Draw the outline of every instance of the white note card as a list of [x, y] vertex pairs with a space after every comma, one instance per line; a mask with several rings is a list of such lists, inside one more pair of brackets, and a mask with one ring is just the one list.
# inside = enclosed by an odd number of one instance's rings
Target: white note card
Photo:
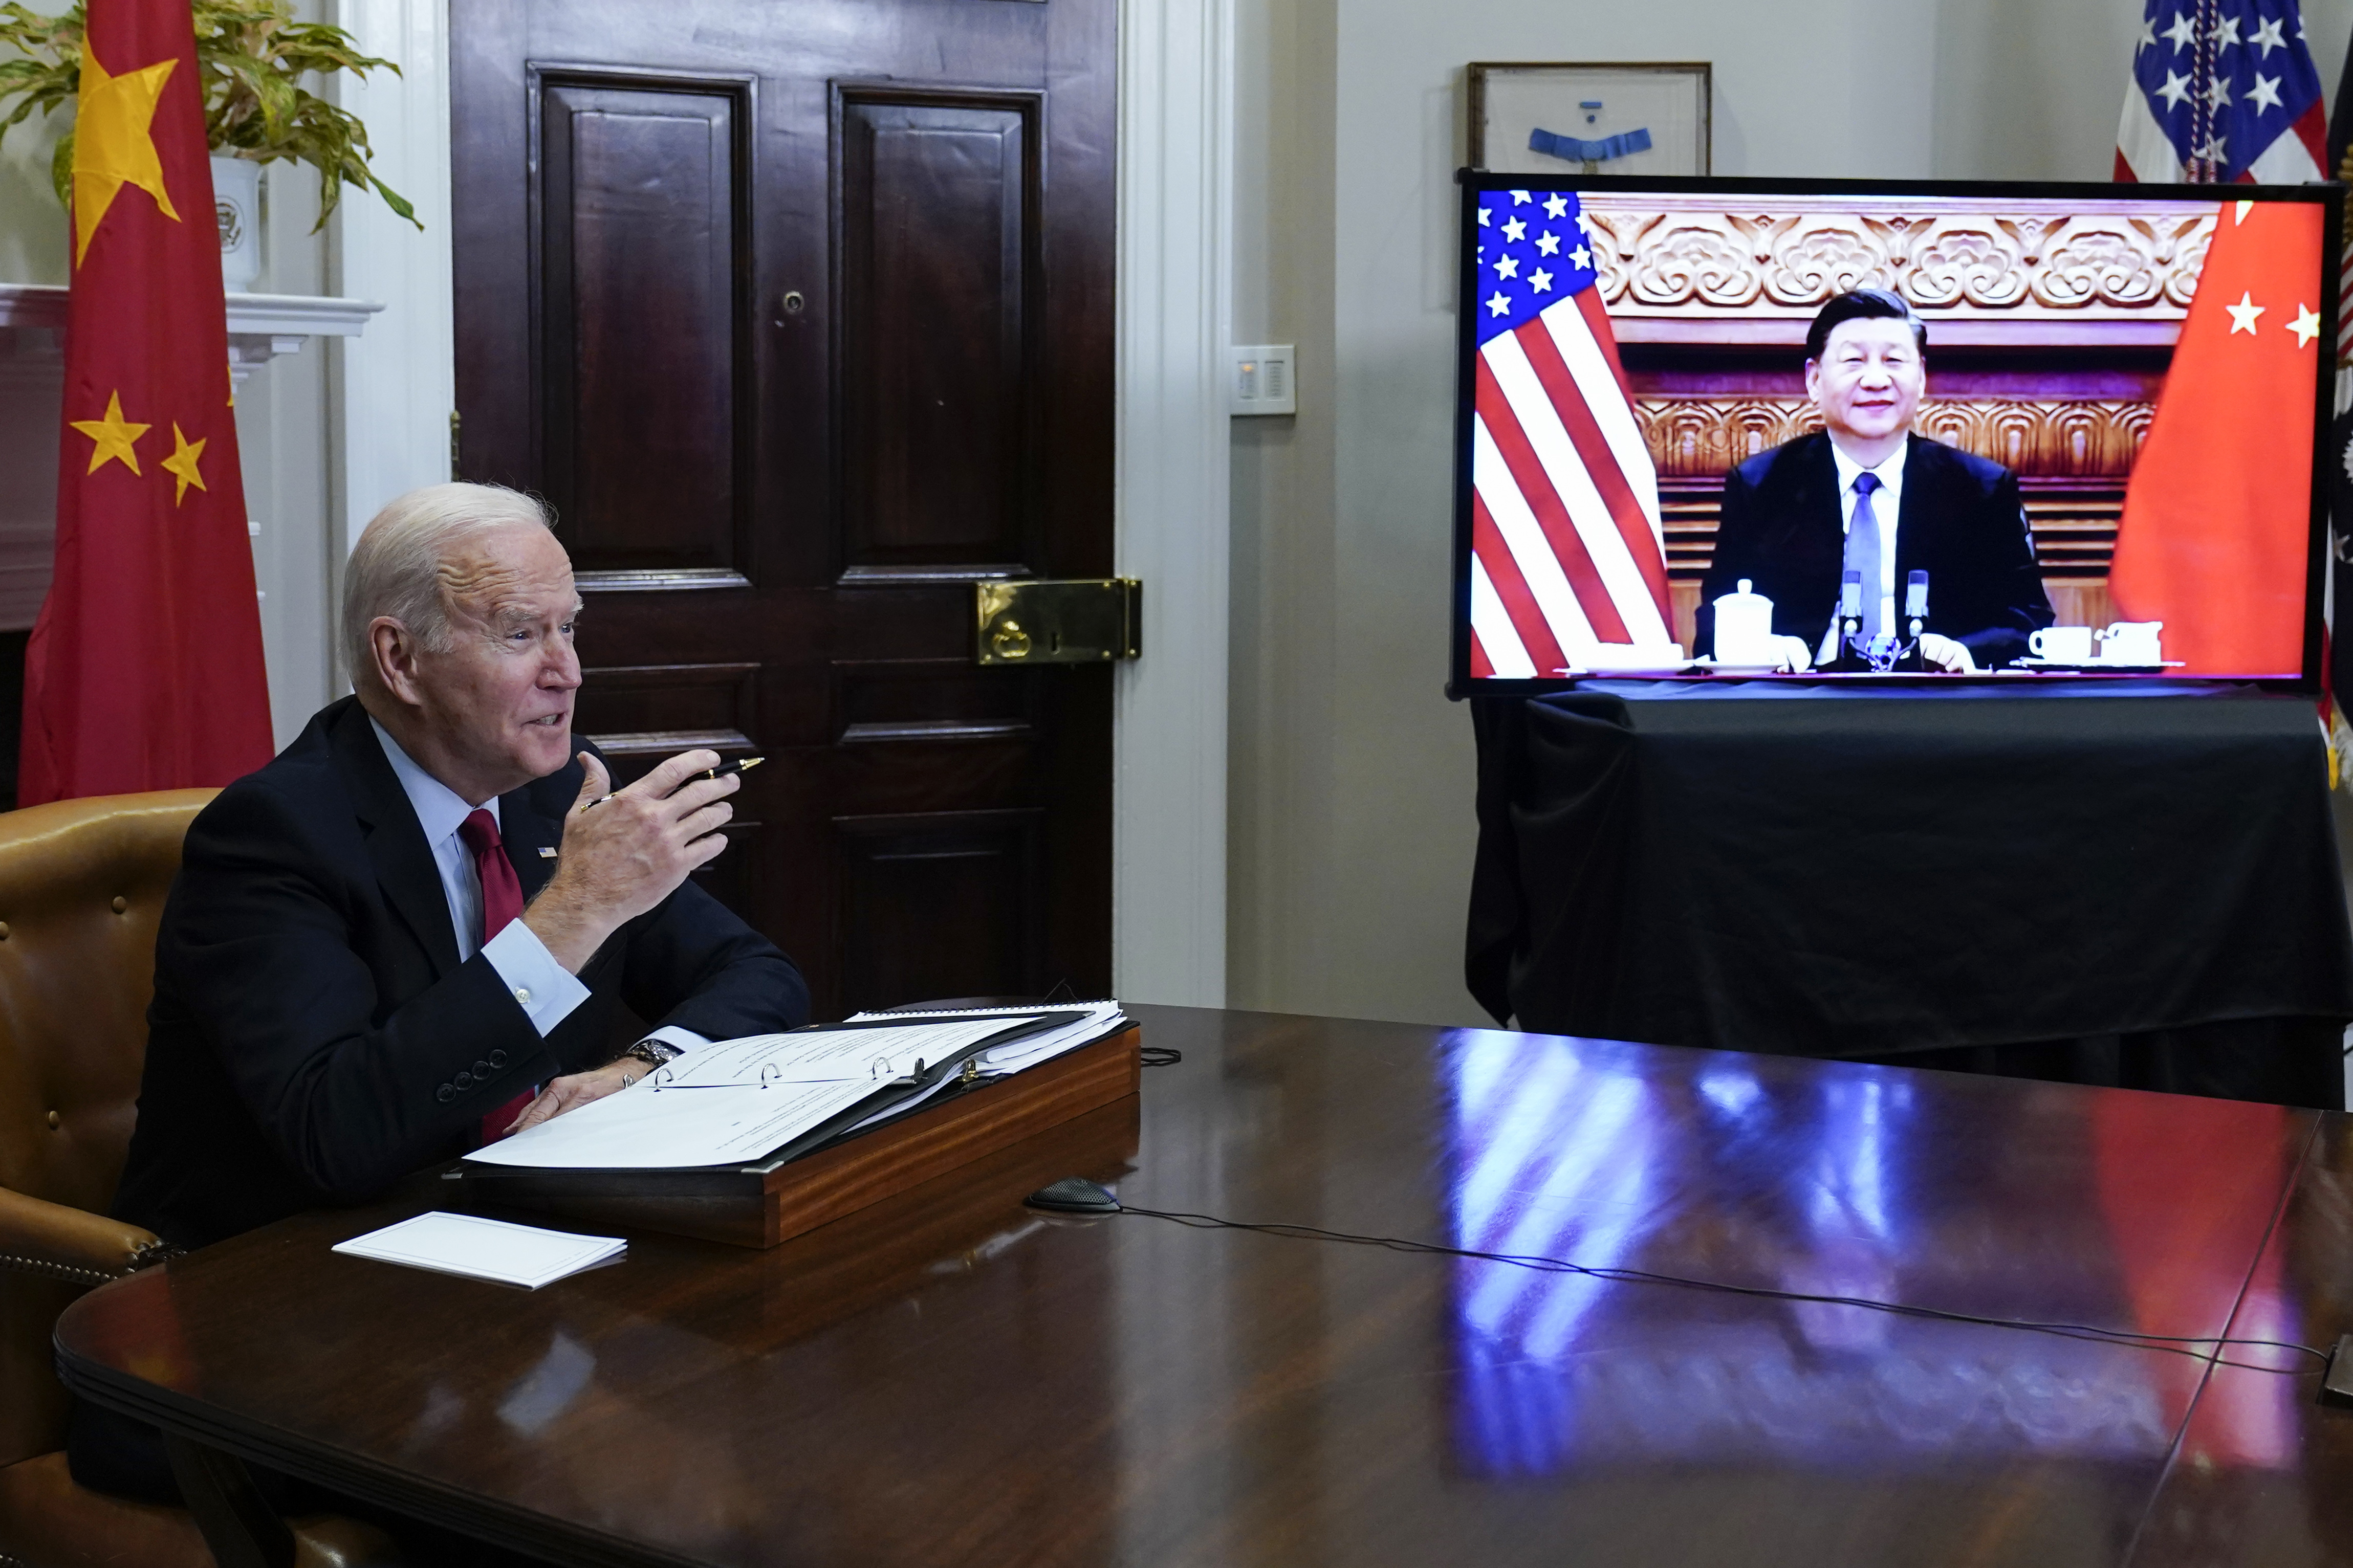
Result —
[[436, 1210], [337, 1245], [332, 1250], [338, 1253], [534, 1289], [616, 1257], [627, 1248], [624, 1238], [578, 1235]]

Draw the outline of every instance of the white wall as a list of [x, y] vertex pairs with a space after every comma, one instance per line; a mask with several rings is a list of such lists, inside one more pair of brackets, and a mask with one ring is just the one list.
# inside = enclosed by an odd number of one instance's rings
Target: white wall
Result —
[[67, 279], [68, 253], [62, 224], [63, 210], [57, 202], [49, 185], [50, 158], [57, 140], [71, 118], [69, 110], [45, 118], [37, 116], [11, 129], [0, 145], [0, 281], [25, 283], [63, 283]]
[[[2139, 0], [1700, 0], [1620, 6], [1513, 0], [1242, 0], [1235, 308], [1238, 341], [1300, 343], [1297, 418], [1235, 421], [1229, 964], [1230, 1005], [1442, 1023], [1483, 1021], [1461, 983], [1462, 938], [1472, 845], [1474, 766], [1467, 710], [1443, 700], [1448, 627], [1453, 316], [1451, 173], [1463, 158], [1462, 65], [1471, 60], [1713, 60], [1715, 172], [1722, 174], [2107, 179]], [[2306, 8], [2310, 40], [2332, 90], [2353, 21], [2353, 0], [2316, 0]]]
[[[274, 731], [282, 747], [337, 690], [330, 647], [333, 552], [331, 491], [332, 452], [328, 420], [329, 342], [314, 338], [297, 355], [278, 357], [256, 370], [237, 390], [237, 427], [248, 516], [260, 525], [255, 554]], [[310, 232], [318, 216], [319, 176], [308, 168], [278, 163], [264, 174], [263, 270], [252, 292], [327, 295], [326, 236]]]

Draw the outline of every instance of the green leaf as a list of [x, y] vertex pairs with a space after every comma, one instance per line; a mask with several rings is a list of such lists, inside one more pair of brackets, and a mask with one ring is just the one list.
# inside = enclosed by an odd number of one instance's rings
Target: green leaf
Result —
[[[363, 79], [378, 68], [400, 74], [395, 62], [361, 53], [352, 34], [336, 26], [297, 20], [290, 0], [190, 0], [208, 144], [215, 153], [264, 163], [287, 160], [308, 163], [322, 173], [322, 227], [346, 184], [373, 189], [397, 216], [421, 227], [410, 204], [373, 175], [366, 129], [358, 118], [302, 88], [302, 78], [344, 71]], [[41, 16], [18, 0], [0, 0], [0, 47], [21, 57], [0, 61], [0, 100], [19, 100], [0, 126], [0, 137], [37, 108], [46, 115], [77, 97], [86, 12], [79, 2], [60, 16]], [[72, 136], [69, 132], [52, 162], [52, 175], [62, 202], [69, 197]]]
[[412, 205], [371, 174], [367, 181], [385, 203], [398, 216], [410, 222], [422, 233], [425, 226], [416, 216]]

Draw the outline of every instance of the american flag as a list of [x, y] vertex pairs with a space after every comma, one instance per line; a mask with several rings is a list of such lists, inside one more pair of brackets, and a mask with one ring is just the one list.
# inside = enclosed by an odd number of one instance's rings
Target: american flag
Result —
[[2116, 161], [2116, 179], [2148, 183], [2232, 183], [2297, 184], [2322, 179], [2327, 131], [2320, 79], [2308, 48], [2296, 0], [2147, 0], [2134, 54], [2131, 87], [2126, 96]]
[[1574, 193], [1504, 189], [1477, 192], [1476, 353], [1472, 463], [1472, 672], [1475, 678], [1556, 675], [1595, 644], [1661, 644], [1670, 640], [1668, 584], [1656, 478], [1599, 292], [1586, 220]]
[[[2300, 184], [2326, 179], [2327, 117], [2320, 78], [2309, 50], [2296, 0], [2146, 0], [2121, 118], [2114, 178], [2119, 182]], [[2353, 312], [2340, 311], [2339, 357], [2353, 350]], [[2353, 273], [2340, 278], [2340, 291], [2353, 286]]]

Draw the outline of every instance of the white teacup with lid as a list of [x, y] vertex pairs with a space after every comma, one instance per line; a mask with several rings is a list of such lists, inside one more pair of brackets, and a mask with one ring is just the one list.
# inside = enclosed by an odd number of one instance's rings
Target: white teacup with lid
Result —
[[1753, 579], [1739, 579], [1736, 592], [1715, 599], [1714, 656], [1716, 663], [1729, 665], [1770, 665], [1778, 663], [1782, 656], [1772, 626], [1773, 601], [1751, 591]]
[[2115, 622], [2097, 634], [2101, 642], [2100, 658], [2103, 662], [2137, 666], [2156, 666], [2161, 664], [2163, 658], [2159, 635], [2164, 623], [2160, 621]]

